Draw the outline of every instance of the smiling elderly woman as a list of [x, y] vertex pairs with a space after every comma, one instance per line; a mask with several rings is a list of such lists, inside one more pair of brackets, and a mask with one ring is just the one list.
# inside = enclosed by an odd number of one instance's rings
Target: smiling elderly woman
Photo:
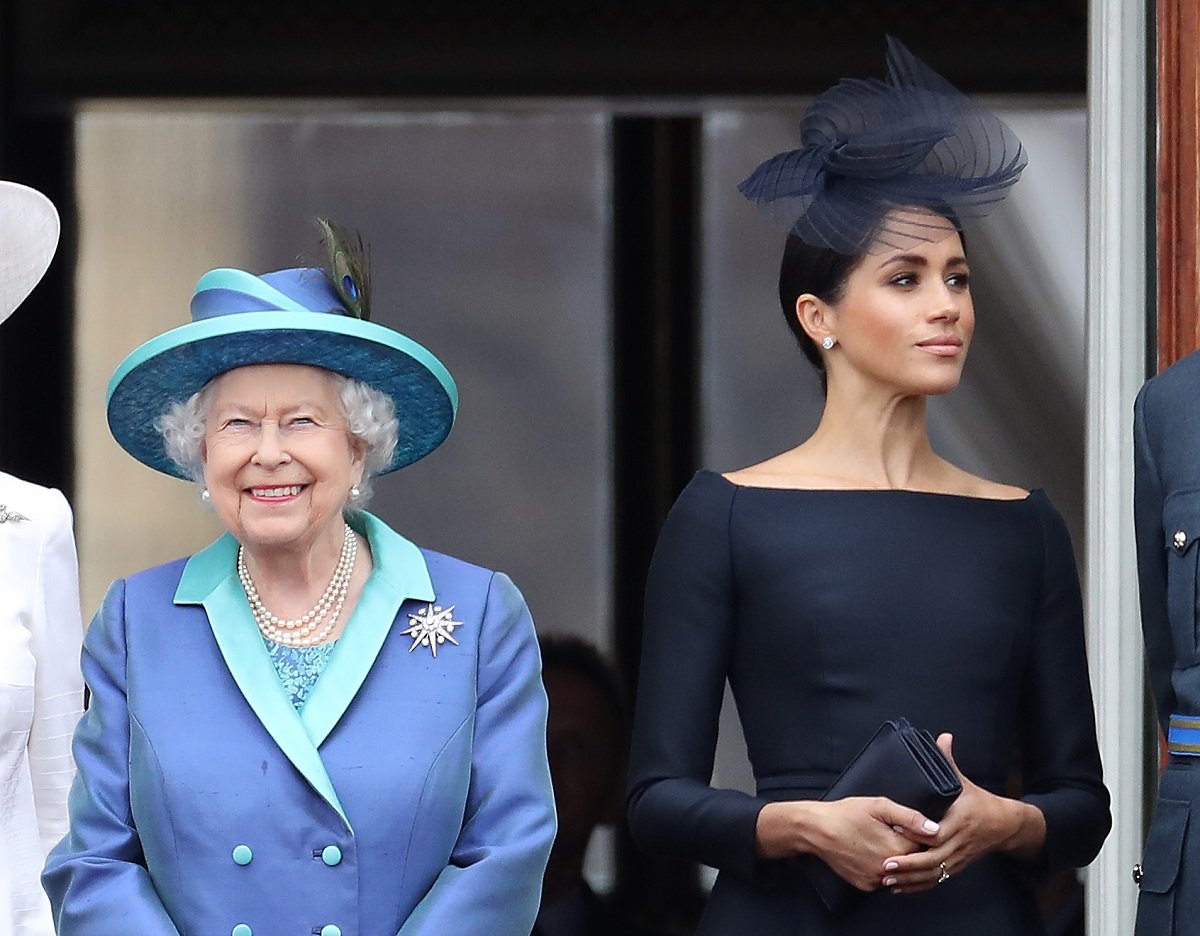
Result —
[[[330, 371], [320, 370], [318, 374], [332, 392], [337, 415], [351, 439], [352, 446], [362, 455], [363, 463], [360, 481], [352, 486], [347, 507], [361, 510], [371, 497], [373, 479], [391, 464], [398, 436], [398, 423], [391, 397], [362, 382]], [[211, 412], [217, 386], [224, 380], [224, 376], [215, 379], [184, 402], [173, 404], [154, 424], [162, 435], [166, 454], [193, 480], [204, 488], [207, 419]]]
[[532, 623], [524, 601], [507, 577], [419, 548], [361, 509], [372, 477], [411, 464], [438, 446], [452, 427], [457, 393], [449, 373], [427, 350], [404, 336], [350, 313], [365, 305], [360, 273], [333, 279], [317, 269], [296, 269], [256, 276], [236, 270], [211, 270], [196, 287], [192, 323], [148, 341], [122, 362], [109, 386], [109, 422], [116, 440], [143, 464], [196, 482], [229, 533], [197, 555], [114, 582], [86, 638], [83, 669], [94, 700], [74, 739], [79, 774], [71, 799], [71, 831], [51, 856], [43, 877], [61, 934], [304, 934], [382, 936], [457, 933], [524, 936], [532, 926], [555, 824], [544, 740], [546, 708]]

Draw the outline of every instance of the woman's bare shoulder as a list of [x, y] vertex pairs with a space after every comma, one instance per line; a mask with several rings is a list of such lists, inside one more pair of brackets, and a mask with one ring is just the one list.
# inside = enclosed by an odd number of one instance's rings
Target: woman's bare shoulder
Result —
[[[818, 490], [869, 489], [889, 487], [878, 478], [857, 475], [822, 457], [803, 443], [798, 447], [749, 466], [721, 473], [732, 484], [747, 487]], [[1024, 500], [1031, 493], [1027, 490], [976, 475], [938, 458], [938, 464], [922, 477], [912, 479], [906, 488], [984, 499], [1003, 500]]]
[[752, 465], [722, 473], [722, 477], [734, 485], [746, 487], [813, 489], [844, 487], [841, 480], [822, 471], [820, 465], [807, 455], [801, 447], [784, 452]]
[[1000, 500], [1022, 500], [1030, 496], [1030, 490], [999, 482], [970, 473], [955, 466], [950, 466], [949, 488], [948, 493], [954, 493], [972, 497]]

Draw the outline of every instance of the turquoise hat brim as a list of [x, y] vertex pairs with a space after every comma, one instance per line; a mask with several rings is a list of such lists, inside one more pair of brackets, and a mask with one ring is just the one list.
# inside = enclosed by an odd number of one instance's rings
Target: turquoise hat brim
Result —
[[259, 311], [223, 315], [186, 324], [145, 342], [123, 360], [108, 383], [107, 420], [115, 440], [135, 458], [150, 467], [174, 477], [186, 477], [165, 452], [162, 437], [153, 425], [172, 403], [184, 401], [215, 377], [240, 366], [281, 363], [317, 366], [363, 382], [393, 398], [399, 425], [399, 439], [393, 459], [383, 474], [413, 463], [435, 449], [449, 434], [457, 412], [458, 392], [451, 374], [434, 355], [418, 343], [381, 324], [335, 314]]

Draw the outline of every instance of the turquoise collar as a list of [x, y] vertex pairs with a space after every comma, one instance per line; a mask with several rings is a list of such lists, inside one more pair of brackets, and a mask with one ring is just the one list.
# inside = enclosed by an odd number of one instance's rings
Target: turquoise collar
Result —
[[370, 513], [358, 513], [347, 521], [368, 540], [374, 566], [336, 648], [301, 713], [297, 713], [276, 673], [235, 571], [238, 541], [228, 533], [187, 561], [174, 597], [175, 605], [203, 605], [220, 652], [241, 694], [275, 742], [320, 796], [351, 826], [320, 758], [319, 748], [352, 703], [371, 668], [405, 599], [432, 602], [436, 597], [421, 550]]
[[[416, 600], [432, 601], [435, 595], [426, 564], [419, 548], [371, 513], [359, 512], [348, 517], [348, 524], [367, 539], [371, 550], [374, 567], [371, 577], [384, 579], [394, 592]], [[229, 533], [225, 533], [211, 545], [189, 557], [174, 596], [174, 604], [203, 604], [205, 598], [227, 578], [236, 579], [236, 558], [239, 542]]]

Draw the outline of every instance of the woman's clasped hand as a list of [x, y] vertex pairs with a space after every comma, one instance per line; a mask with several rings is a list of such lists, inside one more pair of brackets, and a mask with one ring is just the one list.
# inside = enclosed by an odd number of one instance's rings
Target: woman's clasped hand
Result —
[[[929, 890], [968, 867], [985, 853], [1002, 852], [1033, 859], [1045, 834], [1045, 820], [1040, 810], [1021, 801], [995, 795], [962, 775], [955, 764], [963, 789], [940, 823], [885, 797], [850, 797], [834, 801], [794, 801], [766, 804], [759, 814], [757, 832], [760, 858], [782, 858], [805, 853], [815, 854], [846, 880], [864, 892], [886, 887], [896, 894]], [[953, 765], [952, 735], [944, 732], [936, 742]]]
[[893, 856], [914, 854], [934, 841], [940, 826], [917, 811], [883, 797], [851, 797], [833, 801], [792, 801], [767, 804], [759, 813], [758, 834], [760, 858], [781, 858], [803, 853], [815, 853], [841, 876], [861, 890], [870, 891], [884, 885], [880, 871]]
[[[963, 792], [946, 813], [937, 832], [924, 848], [899, 850], [884, 861], [882, 885], [896, 893], [928, 890], [963, 870], [986, 853], [1001, 852], [1028, 859], [1035, 858], [1045, 837], [1045, 817], [1039, 809], [1021, 801], [993, 794], [965, 777], [955, 764], [962, 783]], [[952, 735], [944, 732], [936, 741], [953, 765]]]

